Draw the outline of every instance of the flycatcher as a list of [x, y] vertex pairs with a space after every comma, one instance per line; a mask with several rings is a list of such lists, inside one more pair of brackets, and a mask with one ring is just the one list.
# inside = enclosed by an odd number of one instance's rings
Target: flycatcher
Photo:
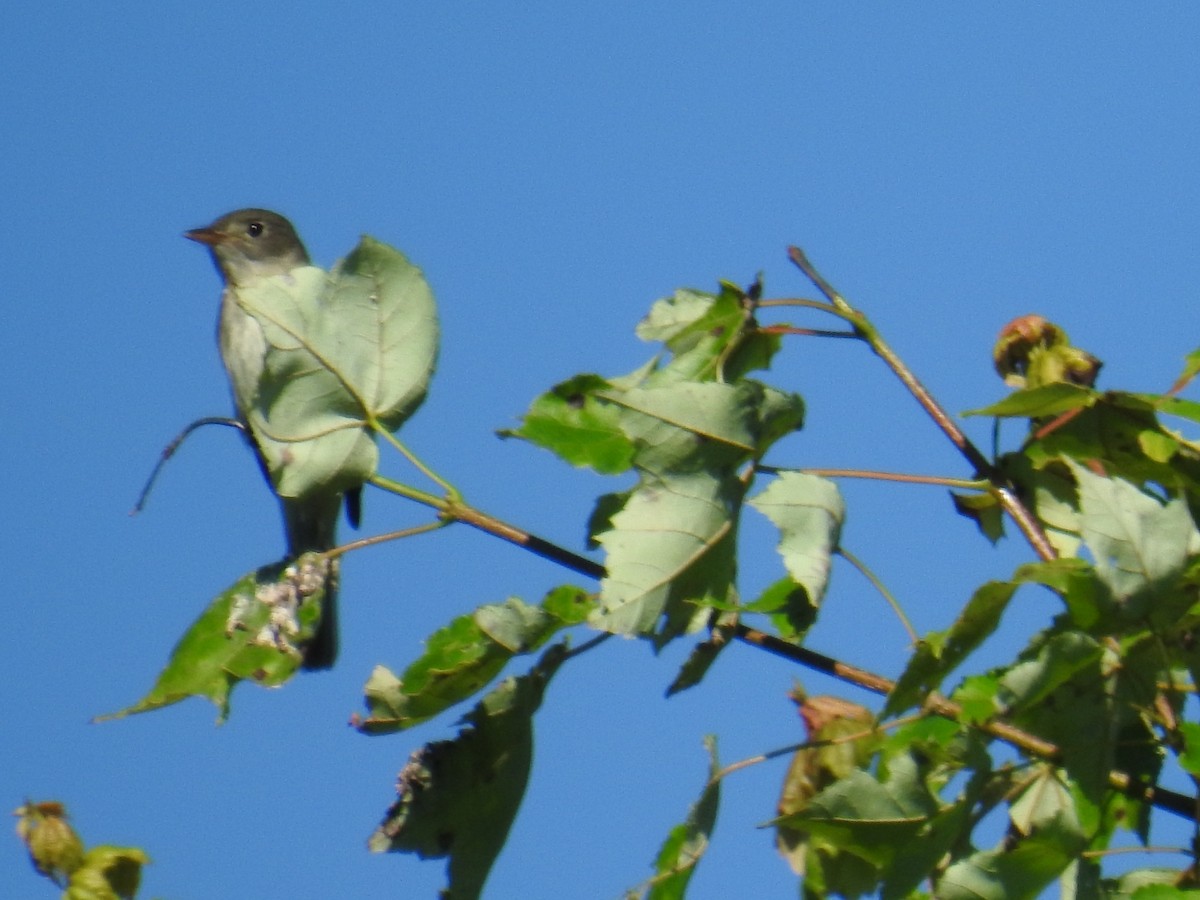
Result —
[[[282, 216], [269, 210], [250, 208], [227, 213], [208, 226], [185, 232], [184, 236], [207, 246], [224, 282], [218, 325], [218, 341], [221, 357], [229, 379], [237, 413], [269, 484], [271, 480], [265, 460], [249, 428], [249, 411], [255, 407], [265, 367], [267, 344], [261, 325], [238, 304], [235, 289], [309, 264], [309, 257], [292, 224]], [[343, 495], [333, 491], [297, 499], [279, 496], [289, 558], [311, 551], [322, 552], [336, 547], [336, 526]], [[338, 646], [336, 614], [337, 564], [335, 560], [328, 576], [319, 628], [304, 650], [303, 668], [313, 670], [330, 668], [335, 660]], [[347, 500], [347, 510], [353, 524], [357, 525], [358, 492], [353, 490]]]

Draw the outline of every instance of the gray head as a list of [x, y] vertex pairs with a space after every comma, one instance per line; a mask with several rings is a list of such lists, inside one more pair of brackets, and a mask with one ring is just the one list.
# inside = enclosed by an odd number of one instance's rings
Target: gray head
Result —
[[309, 263], [308, 255], [293, 226], [287, 219], [277, 213], [265, 209], [247, 208], [228, 213], [207, 226], [185, 232], [184, 237], [208, 245], [217, 268], [225, 280], [236, 284], [250, 278], [282, 274]]

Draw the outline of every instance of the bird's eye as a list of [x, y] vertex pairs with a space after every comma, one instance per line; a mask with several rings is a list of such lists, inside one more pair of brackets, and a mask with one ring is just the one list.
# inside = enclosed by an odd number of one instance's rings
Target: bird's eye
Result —
[[247, 232], [251, 237], [256, 238], [260, 236], [264, 231], [264, 225], [259, 222], [251, 222], [247, 227]]

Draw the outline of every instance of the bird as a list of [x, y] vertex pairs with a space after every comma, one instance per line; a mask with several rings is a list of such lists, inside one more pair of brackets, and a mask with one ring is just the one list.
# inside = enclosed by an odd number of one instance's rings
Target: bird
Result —
[[[278, 495], [263, 454], [249, 427], [249, 413], [256, 405], [266, 363], [267, 341], [260, 323], [237, 302], [237, 288], [311, 264], [309, 256], [292, 223], [279, 213], [259, 208], [244, 208], [223, 215], [209, 225], [184, 232], [184, 237], [207, 246], [223, 282], [217, 333], [220, 354], [231, 388], [237, 417], [256, 454], [260, 467], [281, 505], [288, 558], [296, 558], [307, 552], [323, 552], [336, 547], [336, 529], [343, 496], [340, 491], [318, 492], [300, 499]], [[326, 584], [321, 616], [316, 633], [302, 649], [302, 667], [307, 670], [331, 669], [338, 653], [336, 597], [339, 565], [334, 559]], [[346, 511], [351, 524], [357, 528], [360, 509], [360, 488], [345, 492]]]

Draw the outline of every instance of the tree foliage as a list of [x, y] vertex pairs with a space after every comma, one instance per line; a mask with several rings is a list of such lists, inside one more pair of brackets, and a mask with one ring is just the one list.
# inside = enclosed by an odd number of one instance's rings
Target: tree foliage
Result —
[[[575, 373], [534, 399], [518, 427], [504, 433], [575, 465], [634, 484], [597, 497], [587, 530], [602, 565], [482, 513], [408, 451], [393, 433], [422, 398], [436, 351], [436, 318], [420, 272], [368, 238], [333, 277], [276, 283], [248, 310], [281, 328], [275, 388], [254, 427], [274, 441], [274, 460], [315, 459], [296, 447], [331, 446], [320, 480], [362, 480], [433, 510], [429, 529], [464, 521], [572, 571], [563, 585], [535, 603], [515, 597], [457, 618], [428, 638], [423, 654], [399, 674], [378, 666], [365, 687], [366, 712], [355, 724], [364, 735], [394, 735], [468, 702], [457, 733], [414, 750], [369, 848], [447, 859], [446, 898], [478, 897], [519, 806], [533, 756], [536, 714], [559, 669], [614, 634], [693, 647], [670, 690], [701, 689], [709, 665], [734, 641], [846, 681], [844, 698], [794, 696], [809, 738], [795, 749], [763, 748], [765, 759], [790, 756], [777, 798], [763, 798], [783, 858], [805, 896], [1032, 898], [1058, 880], [1066, 897], [1171, 897], [1197, 889], [1194, 844], [1176, 869], [1145, 866], [1116, 874], [1105, 863], [1114, 844], [1149, 843], [1157, 816], [1197, 821], [1200, 733], [1189, 698], [1200, 674], [1200, 446], [1178, 430], [1200, 422], [1200, 405], [1178, 395], [1200, 369], [1200, 351], [1190, 354], [1177, 384], [1158, 396], [1095, 388], [1100, 361], [1070, 343], [1063, 329], [1034, 316], [1016, 320], [1002, 334], [993, 354], [1010, 393], [969, 414], [1016, 421], [1017, 444], [986, 455], [973, 445], [861, 313], [837, 293], [794, 248], [790, 257], [820, 291], [819, 299], [763, 299], [761, 285], [680, 291], [654, 304], [636, 334], [655, 348], [645, 364], [626, 374]], [[899, 673], [867, 673], [804, 648], [805, 634], [822, 612], [846, 510], [836, 479], [877, 473], [800, 471], [773, 464], [772, 445], [804, 424], [804, 404], [794, 386], [770, 383], [771, 361], [791, 343], [832, 334], [865, 342], [916, 397], [935, 428], [963, 454], [967, 477], [915, 478], [954, 489], [955, 508], [994, 543], [1011, 531], [1029, 546], [1029, 557], [1007, 578], [981, 584], [941, 630], [920, 636]], [[244, 575], [195, 622], [148, 696], [125, 712], [142, 712], [194, 695], [210, 697], [227, 716], [231, 689], [242, 680], [277, 685], [296, 674], [297, 652], [319, 619], [322, 591], [302, 591], [303, 559]], [[709, 843], [724, 781], [742, 766], [721, 767], [711, 740], [709, 768], [692, 809], [663, 842], [650, 877], [629, 895], [681, 898]], [[971, 670], [972, 653], [999, 627], [1020, 590], [1041, 590], [1058, 602], [1057, 615], [1004, 665]], [[738, 561], [742, 515], [764, 516], [778, 529], [779, 578], [757, 597], [739, 592]], [[360, 346], [334, 345], [325, 306], [353, 280]], [[377, 436], [404, 455], [433, 486], [420, 488], [382, 477], [374, 465]], [[359, 280], [368, 261], [377, 285], [404, 282], [388, 325], [378, 314], [379, 292]], [[829, 332], [778, 321], [799, 310], [833, 316], [844, 330]], [[339, 434], [367, 450], [345, 454], [347, 472], [335, 471]], [[400, 362], [406, 340], [420, 344], [420, 363]]]

